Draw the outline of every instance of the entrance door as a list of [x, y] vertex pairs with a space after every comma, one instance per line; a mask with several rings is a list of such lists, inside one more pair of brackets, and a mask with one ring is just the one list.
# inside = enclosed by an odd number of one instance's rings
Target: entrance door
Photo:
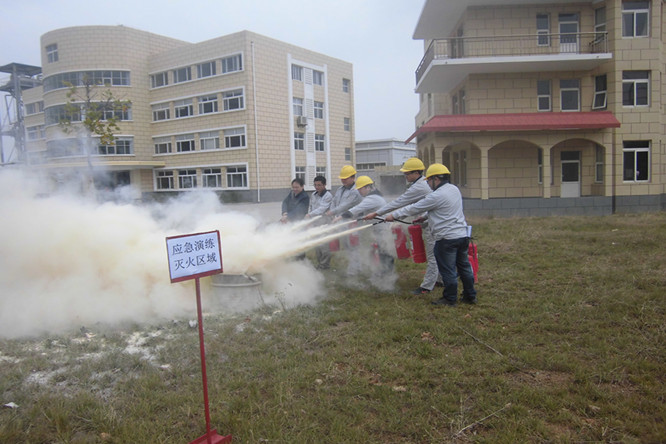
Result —
[[560, 53], [579, 53], [579, 42], [578, 33], [579, 31], [578, 14], [559, 14], [559, 21], [560, 45]]
[[580, 152], [576, 151], [563, 151], [561, 154], [561, 174], [562, 179], [561, 184], [561, 191], [560, 196], [563, 198], [580, 197]]

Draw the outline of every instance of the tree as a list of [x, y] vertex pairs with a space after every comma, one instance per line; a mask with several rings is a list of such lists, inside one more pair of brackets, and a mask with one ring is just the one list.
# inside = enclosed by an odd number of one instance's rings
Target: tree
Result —
[[[118, 121], [130, 110], [131, 101], [118, 99], [109, 88], [110, 84], [94, 83], [90, 76], [84, 74], [82, 81], [82, 92], [77, 85], [66, 82], [69, 89], [67, 93], [67, 101], [64, 108], [64, 115], [60, 120], [60, 125], [64, 132], [68, 134], [75, 132], [83, 142], [83, 148], [88, 167], [88, 173], [84, 185], [84, 190], [93, 193], [95, 189], [94, 184], [94, 172], [91, 157], [99, 145], [115, 145], [115, 138], [114, 133], [119, 130]], [[96, 144], [96, 139], [100, 140]]]

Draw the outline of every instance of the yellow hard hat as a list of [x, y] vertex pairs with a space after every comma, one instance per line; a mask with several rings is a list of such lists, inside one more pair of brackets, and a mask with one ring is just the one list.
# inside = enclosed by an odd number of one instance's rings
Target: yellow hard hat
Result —
[[428, 168], [426, 172], [426, 178], [430, 178], [431, 176], [440, 175], [451, 174], [447, 167], [442, 164], [438, 163], [432, 163]]
[[357, 172], [353, 166], [349, 165], [346, 165], [341, 168], [339, 179], [346, 179], [350, 177], [355, 175]]
[[363, 188], [363, 187], [374, 183], [372, 179], [368, 176], [359, 176], [356, 181], [356, 189], [358, 189]]
[[419, 171], [425, 170], [425, 166], [421, 160], [415, 157], [412, 157], [405, 161], [400, 171], [404, 173], [404, 172]]

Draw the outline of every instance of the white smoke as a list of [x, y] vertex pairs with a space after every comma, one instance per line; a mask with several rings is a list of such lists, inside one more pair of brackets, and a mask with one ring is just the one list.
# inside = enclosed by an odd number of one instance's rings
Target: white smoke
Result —
[[[116, 200], [103, 203], [84, 199], [69, 193], [45, 194], [37, 178], [16, 170], [2, 169], [0, 173], [0, 246], [0, 336], [9, 338], [65, 331], [69, 329], [100, 324], [113, 326], [129, 322], [146, 323], [169, 319], [195, 316], [196, 304], [193, 281], [170, 284], [165, 238], [169, 236], [216, 230], [220, 230], [224, 273], [241, 274], [261, 273], [263, 301], [288, 306], [310, 303], [323, 295], [322, 276], [306, 261], [288, 261], [289, 253], [298, 247], [302, 232], [277, 224], [266, 227], [257, 219], [222, 205], [213, 193], [194, 192], [162, 205], [142, 206], [128, 202], [121, 193]], [[207, 299], [218, 298], [216, 306], [225, 309], [245, 309], [256, 305], [256, 298], [246, 304], [237, 300], [227, 306], [211, 289], [209, 278], [203, 278], [204, 310]]]

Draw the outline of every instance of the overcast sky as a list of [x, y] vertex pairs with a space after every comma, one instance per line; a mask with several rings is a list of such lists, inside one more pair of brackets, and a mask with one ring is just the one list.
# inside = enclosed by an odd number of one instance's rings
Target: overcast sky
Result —
[[[87, 0], [4, 0], [0, 17], [0, 66], [14, 62], [40, 66], [40, 36], [48, 31], [71, 26], [94, 25], [123, 25], [194, 43], [243, 30], [247, 30], [353, 63], [354, 68], [356, 141], [388, 138], [407, 139], [414, 130], [414, 117], [418, 109], [418, 96], [414, 93], [415, 81], [414, 73], [422, 56], [422, 42], [411, 38], [425, 0], [192, 0], [188, 1], [162, 0], [116, 0], [109, 2], [98, 2]], [[8, 79], [8, 74], [0, 73], [3, 85]], [[4, 120], [6, 111], [3, 103], [1, 113]]]

